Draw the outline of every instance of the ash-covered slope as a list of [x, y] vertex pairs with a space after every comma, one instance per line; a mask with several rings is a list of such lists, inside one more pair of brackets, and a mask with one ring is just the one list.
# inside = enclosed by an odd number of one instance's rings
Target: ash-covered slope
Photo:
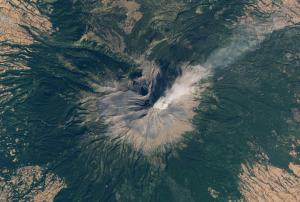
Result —
[[98, 97], [97, 106], [101, 117], [108, 126], [109, 132], [109, 136], [116, 137], [124, 140], [128, 143], [133, 145], [136, 149], [140, 149], [145, 151], [154, 150], [164, 145], [177, 142], [184, 133], [193, 129], [192, 124], [192, 120], [194, 113], [194, 108], [200, 103], [196, 98], [207, 86], [207, 84], [199, 84], [200, 80], [208, 76], [209, 70], [199, 66], [190, 66], [184, 67], [170, 89], [161, 90], [164, 82], [169, 82], [161, 75], [159, 67], [156, 64], [148, 62], [141, 63], [142, 72], [140, 76], [126, 83], [122, 83], [105, 91], [102, 95]]
[[[0, 89], [0, 183], [1, 197], [8, 201], [52, 200], [57, 201], [143, 201], [147, 202], [168, 201], [248, 201], [277, 199], [284, 196], [288, 199], [297, 200], [298, 187], [299, 144], [293, 144], [299, 140], [299, 34], [299, 1], [293, 0], [272, 1], [268, 0], [219, 1], [153, 0], [58, 0], [38, 1], [0, 0], [0, 21], [3, 25], [0, 29]], [[261, 153], [268, 157], [268, 161], [261, 161]]]

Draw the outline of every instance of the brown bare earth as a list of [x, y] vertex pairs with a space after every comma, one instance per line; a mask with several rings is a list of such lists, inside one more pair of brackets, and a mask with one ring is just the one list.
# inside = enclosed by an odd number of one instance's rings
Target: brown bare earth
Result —
[[293, 202], [300, 201], [300, 166], [290, 162], [289, 166], [290, 172], [287, 171], [280, 168], [275, 167], [271, 165], [263, 165], [258, 163], [250, 167], [247, 163], [242, 165], [242, 171], [240, 175], [240, 179], [241, 181], [240, 186], [240, 190], [244, 197], [245, 201], [250, 202], [254, 201], [275, 202]]
[[52, 26], [48, 18], [42, 15], [37, 8], [35, 4], [37, 0], [33, 0], [30, 4], [24, 1], [20, 0], [0, 0], [0, 41], [7, 41], [13, 43], [17, 43], [23, 45], [28, 45], [34, 42], [32, 37], [31, 37], [23, 26], [27, 27], [31, 27], [32, 30], [42, 32], [51, 32]]
[[285, 27], [294, 25], [300, 22], [300, 3], [296, 0], [281, 0], [277, 1], [267, 0], [258, 0], [253, 4], [247, 6], [245, 10], [245, 15], [241, 19], [242, 24], [255, 27], [261, 31], [259, 32], [269, 33], [275, 30], [281, 29]]
[[[47, 172], [38, 166], [27, 166], [18, 169], [13, 175], [10, 179], [6, 179], [0, 176], [0, 201], [8, 202], [17, 200], [21, 202], [52, 202], [54, 198], [58, 193], [62, 189], [66, 187], [66, 186], [62, 179], [61, 179], [54, 174], [49, 172]], [[1, 172], [4, 173], [8, 172], [8, 169]]]

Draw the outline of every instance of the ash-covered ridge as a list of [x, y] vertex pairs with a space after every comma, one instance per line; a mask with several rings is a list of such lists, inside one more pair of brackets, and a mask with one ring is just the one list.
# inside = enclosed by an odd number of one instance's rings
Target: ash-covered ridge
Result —
[[112, 135], [128, 141], [133, 144], [136, 149], [141, 149], [145, 151], [150, 151], [164, 145], [173, 143], [179, 140], [182, 134], [193, 129], [191, 121], [194, 115], [193, 108], [197, 106], [198, 102], [194, 96], [205, 89], [207, 85], [197, 85], [200, 80], [208, 75], [208, 70], [200, 66], [190, 67], [183, 67], [181, 73], [174, 82], [171, 88], [164, 91], [161, 88], [169, 81], [166, 81], [157, 65], [149, 62], [146, 62], [141, 65], [141, 69], [136, 73], [135, 77], [124, 84], [119, 83], [116, 87], [110, 88], [97, 100], [97, 107], [102, 119], [108, 126], [108, 133]]
[[[298, 16], [287, 12], [292, 9], [297, 10], [299, 4], [295, 1], [283, 1], [277, 5], [271, 4], [269, 0], [255, 4], [258, 11], [264, 14], [262, 18], [256, 15], [251, 6], [244, 7], [244, 15], [240, 17], [234, 26], [233, 32], [227, 43], [211, 52], [206, 59], [203, 65], [181, 67], [178, 75], [174, 82], [169, 80], [163, 73], [157, 64], [144, 60], [140, 64], [139, 71], [135, 72], [134, 77], [118, 81], [112, 81], [110, 85], [96, 85], [97, 89], [97, 95], [87, 96], [81, 101], [85, 105], [92, 105], [90, 108], [92, 112], [88, 117], [87, 122], [93, 120], [101, 120], [107, 127], [107, 133], [109, 137], [122, 139], [131, 144], [136, 148], [146, 151], [151, 151], [179, 141], [185, 132], [193, 130], [192, 120], [194, 115], [194, 109], [199, 103], [199, 97], [203, 91], [209, 84], [198, 84], [201, 80], [209, 75], [212, 70], [229, 66], [248, 52], [255, 50], [267, 37], [275, 31], [288, 27], [292, 27], [299, 22]], [[291, 5], [297, 5], [295, 8]]]

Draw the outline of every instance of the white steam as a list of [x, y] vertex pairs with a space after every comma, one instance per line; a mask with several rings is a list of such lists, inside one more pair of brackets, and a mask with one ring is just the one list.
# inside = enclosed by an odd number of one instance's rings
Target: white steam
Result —
[[[93, 97], [92, 102], [96, 100], [95, 107], [98, 114], [104, 122], [108, 127], [108, 134], [113, 138], [117, 137], [123, 139], [134, 146], [134, 148], [141, 149], [145, 151], [151, 151], [165, 145], [179, 141], [185, 132], [193, 130], [192, 120], [194, 115], [194, 109], [200, 102], [194, 97], [199, 97], [209, 84], [199, 84], [199, 82], [210, 74], [212, 69], [231, 65], [245, 53], [254, 49], [272, 32], [294, 24], [300, 22], [300, 7], [296, 0], [281, 0], [287, 4], [282, 3], [272, 4], [272, 0], [263, 0], [258, 2], [256, 6], [246, 8], [244, 16], [240, 18], [236, 31], [231, 38], [229, 44], [212, 52], [203, 66], [199, 65], [186, 67], [182, 67], [182, 74], [175, 81], [171, 88], [166, 91], [152, 106], [147, 106], [147, 100], [149, 100], [156, 84], [156, 80], [159, 73], [159, 67], [152, 63], [145, 61], [140, 65], [143, 70], [143, 76], [137, 81], [143, 81], [148, 87], [149, 91], [147, 95], [142, 95], [131, 89], [126, 87], [123, 83], [107, 88], [98, 95]], [[253, 13], [255, 9], [259, 12], [265, 14], [264, 18], [255, 17]], [[290, 9], [298, 11], [299, 14], [289, 13]], [[100, 89], [104, 89], [102, 85]]]
[[156, 109], [160, 109], [162, 110], [168, 108], [168, 106], [172, 104], [176, 104], [181, 102], [183, 98], [187, 96], [192, 98], [191, 96], [195, 94], [196, 92], [197, 83], [208, 74], [208, 70], [204, 68], [201, 66], [192, 66], [185, 69], [184, 68], [183, 74], [179, 77], [176, 80], [171, 88], [166, 92], [165, 96], [163, 96], [154, 104], [153, 108]]
[[[197, 86], [198, 82], [209, 74], [208, 70], [200, 66], [182, 68], [182, 75], [177, 78], [171, 89], [167, 90], [164, 96], [160, 98], [151, 106], [144, 106], [151, 96], [151, 90], [147, 95], [143, 96], [132, 90], [121, 90], [115, 89], [105, 95], [101, 96], [97, 103], [98, 111], [105, 122], [109, 127], [109, 133], [125, 140], [133, 144], [135, 148], [145, 151], [151, 151], [163, 145], [173, 143], [179, 140], [182, 134], [193, 129], [191, 121], [194, 115], [193, 108], [199, 104], [194, 95], [204, 90], [207, 85]], [[148, 64], [143, 68], [146, 68], [145, 75], [147, 78], [147, 72], [153, 72], [147, 80], [152, 81], [149, 86], [155, 86], [158, 67]], [[149, 71], [149, 68], [154, 70]]]

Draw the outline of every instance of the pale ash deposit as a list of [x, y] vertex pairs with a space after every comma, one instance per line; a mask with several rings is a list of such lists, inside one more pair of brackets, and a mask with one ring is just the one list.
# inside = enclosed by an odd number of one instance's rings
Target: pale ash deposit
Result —
[[[137, 149], [141, 149], [144, 151], [151, 151], [169, 144], [178, 142], [185, 133], [193, 130], [192, 120], [194, 115], [194, 108], [198, 106], [201, 93], [209, 84], [199, 82], [207, 77], [213, 69], [229, 66], [246, 53], [255, 49], [274, 31], [292, 26], [299, 22], [299, 15], [294, 13], [300, 9], [299, 2], [291, 0], [285, 0], [277, 4], [273, 4], [273, 2], [268, 0], [263, 0], [245, 8], [245, 15], [240, 18], [238, 22], [229, 43], [211, 53], [204, 64], [196, 66], [182, 67], [181, 72], [170, 88], [166, 89], [164, 93], [157, 92], [157, 83], [161, 76], [160, 68], [156, 64], [149, 62], [140, 63], [140, 69], [143, 71], [141, 76], [131, 81], [114, 81], [112, 85], [105, 86], [101, 85], [96, 86], [97, 95], [85, 95], [81, 102], [84, 108], [90, 108], [90, 113], [86, 119], [86, 123], [95, 120], [100, 120], [107, 125], [107, 134], [114, 139], [119, 138], [132, 145]], [[267, 15], [261, 17], [256, 17], [255, 9]]]
[[[163, 145], [170, 144], [178, 141], [184, 133], [193, 129], [191, 121], [194, 115], [194, 109], [199, 103], [195, 96], [200, 94], [206, 88], [208, 84], [199, 84], [200, 80], [208, 76], [209, 70], [202, 67], [203, 66], [186, 67], [182, 69], [182, 73], [175, 81], [171, 88], [167, 90], [155, 101], [154, 95], [156, 92], [157, 79], [160, 75], [159, 67], [152, 63], [147, 63], [142, 76], [136, 80], [129, 82], [127, 88], [121, 85], [111, 89], [98, 99], [97, 104], [99, 112], [103, 120], [108, 127], [108, 133], [114, 137], [118, 137], [134, 145], [135, 149], [141, 149], [144, 151], [150, 151], [158, 148]], [[148, 94], [142, 95], [132, 86], [131, 82], [134, 82], [137, 86], [146, 85], [148, 90]]]

